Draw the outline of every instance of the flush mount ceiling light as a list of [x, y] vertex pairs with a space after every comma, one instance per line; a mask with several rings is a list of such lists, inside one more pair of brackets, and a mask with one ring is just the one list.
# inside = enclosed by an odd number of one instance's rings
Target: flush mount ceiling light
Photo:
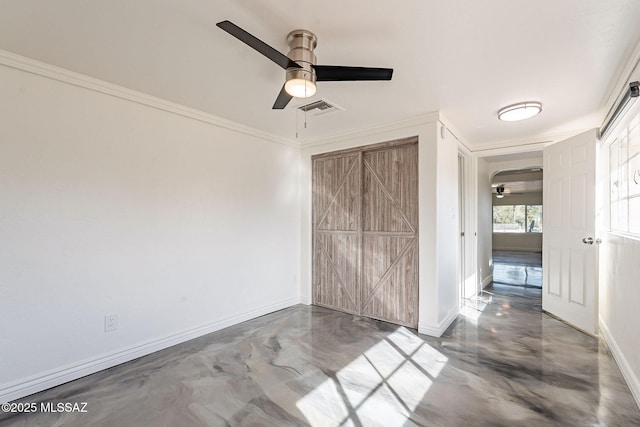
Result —
[[533, 117], [538, 114], [542, 111], [542, 104], [538, 102], [523, 102], [521, 103], [515, 104], [502, 108], [498, 113], [498, 118], [503, 121], [517, 121], [522, 120]]

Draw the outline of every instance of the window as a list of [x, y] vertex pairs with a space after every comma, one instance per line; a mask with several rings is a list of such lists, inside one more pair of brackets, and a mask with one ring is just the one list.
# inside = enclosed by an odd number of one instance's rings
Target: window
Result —
[[504, 205], [502, 206], [493, 206], [493, 232], [500, 233], [542, 233], [542, 205]]
[[618, 232], [640, 235], [640, 115], [636, 115], [629, 124], [620, 130], [617, 135], [613, 135], [614, 139], [609, 146], [609, 229]]

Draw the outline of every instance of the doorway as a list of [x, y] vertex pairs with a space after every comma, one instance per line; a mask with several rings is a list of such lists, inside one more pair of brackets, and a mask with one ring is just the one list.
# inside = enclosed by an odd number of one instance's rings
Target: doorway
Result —
[[500, 171], [493, 176], [491, 184], [492, 194], [492, 240], [493, 280], [494, 284], [542, 289], [542, 276], [543, 205], [543, 171], [540, 166]]

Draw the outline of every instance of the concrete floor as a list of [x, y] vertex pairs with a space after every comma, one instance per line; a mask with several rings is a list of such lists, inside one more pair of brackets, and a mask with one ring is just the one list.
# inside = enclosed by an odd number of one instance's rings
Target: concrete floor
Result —
[[519, 286], [542, 288], [542, 254], [538, 252], [497, 251], [493, 251], [493, 281], [496, 283]]
[[540, 311], [540, 289], [495, 284], [488, 289], [495, 295], [466, 303], [459, 317], [440, 339], [423, 336], [407, 328], [311, 306], [300, 305], [267, 315], [31, 396], [21, 402], [45, 403], [86, 403], [85, 413], [41, 412], [16, 415], [0, 414], [0, 426], [299, 426], [521, 426], [640, 426], [640, 412], [616, 365], [602, 341], [582, 333]]

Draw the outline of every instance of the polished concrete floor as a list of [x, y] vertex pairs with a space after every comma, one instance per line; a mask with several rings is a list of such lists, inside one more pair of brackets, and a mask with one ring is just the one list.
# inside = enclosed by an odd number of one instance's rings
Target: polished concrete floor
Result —
[[493, 251], [493, 279], [494, 283], [531, 287], [542, 288], [542, 254], [539, 252], [498, 251]]
[[403, 327], [320, 308], [300, 305], [249, 321], [29, 397], [24, 402], [87, 403], [86, 413], [38, 413], [13, 416], [0, 415], [0, 426], [296, 426], [301, 425], [328, 426], [625, 426], [640, 425], [640, 412], [604, 343], [540, 312], [540, 289], [495, 284], [490, 290], [495, 295], [466, 304], [457, 320], [441, 338], [430, 338]]

